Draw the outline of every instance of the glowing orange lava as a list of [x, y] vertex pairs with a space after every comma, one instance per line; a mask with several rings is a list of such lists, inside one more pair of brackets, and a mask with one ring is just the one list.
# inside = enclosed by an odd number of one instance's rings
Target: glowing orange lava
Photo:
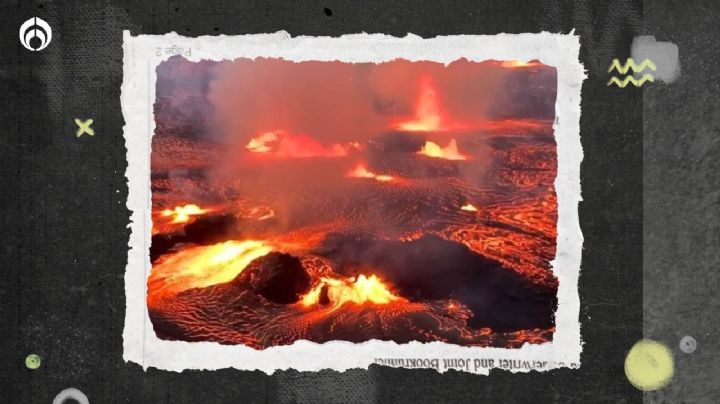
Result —
[[249, 152], [282, 158], [334, 157], [342, 157], [347, 155], [347, 149], [353, 146], [345, 147], [339, 144], [325, 145], [310, 136], [299, 134], [291, 134], [282, 130], [275, 130], [262, 133], [252, 139], [246, 144], [245, 149]]
[[162, 217], [173, 217], [171, 223], [175, 224], [180, 223], [185, 223], [189, 221], [191, 216], [201, 215], [208, 212], [210, 210], [201, 208], [197, 205], [193, 204], [189, 204], [182, 206], [178, 206], [173, 209], [166, 209], [161, 212]]
[[475, 212], [479, 211], [478, 210], [474, 205], [470, 204], [464, 204], [460, 209], [464, 211]]
[[445, 159], [450, 160], [468, 160], [467, 156], [461, 154], [458, 150], [456, 139], [452, 139], [448, 145], [444, 148], [435, 143], [427, 140], [425, 144], [422, 148], [418, 153], [429, 157]]
[[272, 131], [263, 133], [256, 137], [251, 139], [246, 146], [246, 149], [251, 152], [258, 153], [265, 153], [269, 152], [273, 149], [274, 145], [279, 139], [277, 133]]
[[440, 98], [436, 89], [434, 81], [431, 76], [423, 76], [420, 82], [420, 92], [415, 111], [415, 115], [413, 119], [407, 121], [401, 122], [396, 125], [397, 129], [406, 131], [419, 132], [442, 131], [461, 128], [462, 126], [451, 122], [447, 114], [441, 106]]
[[209, 246], [199, 246], [187, 248], [155, 264], [148, 280], [149, 298], [171, 295], [190, 288], [206, 287], [215, 284], [229, 282], [244, 270], [250, 262], [271, 252], [272, 248], [264, 242], [251, 240], [245, 241], [229, 241]]
[[499, 132], [516, 133], [531, 130], [539, 130], [543, 128], [547, 128], [552, 126], [552, 123], [547, 121], [530, 119], [502, 119], [504, 120], [487, 121], [483, 122], [479, 127], [486, 130]]
[[505, 61], [501, 62], [501, 66], [503, 67], [510, 68], [519, 68], [534, 67], [539, 66], [542, 64], [539, 62], [534, 60], [532, 61], [526, 61], [513, 60], [509, 61]]
[[318, 285], [305, 295], [301, 300], [302, 306], [312, 306], [319, 302], [321, 293], [323, 288], [327, 286], [327, 296], [334, 310], [347, 303], [364, 304], [364, 303], [381, 304], [386, 304], [401, 299], [401, 298], [393, 294], [377, 275], [371, 275], [368, 277], [364, 275], [360, 275], [355, 279], [343, 280], [339, 279], [323, 277]]
[[243, 217], [260, 221], [269, 219], [275, 217], [275, 212], [271, 208], [264, 206], [257, 206], [259, 207], [254, 207], [248, 211], [247, 215]]
[[370, 171], [361, 163], [360, 163], [351, 171], [346, 175], [347, 177], [358, 178], [365, 178], [374, 179], [381, 182], [386, 182], [391, 181], [395, 178], [388, 175], [376, 174]]

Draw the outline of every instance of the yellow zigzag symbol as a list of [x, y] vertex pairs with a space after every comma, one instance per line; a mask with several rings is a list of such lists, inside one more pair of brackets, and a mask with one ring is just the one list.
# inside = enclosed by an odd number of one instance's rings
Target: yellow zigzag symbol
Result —
[[640, 80], [636, 80], [631, 76], [626, 76], [624, 80], [620, 80], [616, 77], [612, 77], [609, 81], [607, 85], [609, 86], [614, 83], [621, 88], [625, 88], [630, 82], [637, 87], [641, 87], [645, 81], [654, 82], [653, 76], [649, 74], [645, 74]]
[[617, 69], [620, 74], [626, 74], [631, 67], [634, 72], [641, 72], [647, 67], [651, 69], [652, 71], [656, 71], [656, 66], [651, 60], [647, 59], [643, 60], [640, 65], [637, 65], [633, 59], [634, 58], [628, 58], [624, 66], [620, 64], [619, 59], [615, 58], [612, 62], [608, 70], [608, 73], [612, 72], [613, 69]]

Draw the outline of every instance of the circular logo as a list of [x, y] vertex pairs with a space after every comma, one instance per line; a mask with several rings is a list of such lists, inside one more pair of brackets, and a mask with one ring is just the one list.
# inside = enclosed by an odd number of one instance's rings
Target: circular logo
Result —
[[51, 41], [52, 36], [52, 32], [51, 28], [47, 22], [37, 17], [30, 18], [22, 24], [19, 31], [19, 36], [21, 44], [30, 51], [39, 51], [47, 47]]

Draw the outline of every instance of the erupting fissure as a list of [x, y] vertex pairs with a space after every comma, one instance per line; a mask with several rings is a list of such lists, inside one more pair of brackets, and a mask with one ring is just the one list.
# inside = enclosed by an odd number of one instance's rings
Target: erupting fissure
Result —
[[364, 303], [381, 304], [385, 304], [402, 299], [392, 293], [379, 277], [375, 275], [366, 276], [361, 274], [356, 279], [352, 279], [345, 280], [325, 277], [321, 278], [320, 283], [304, 296], [301, 300], [301, 304], [306, 307], [321, 303], [321, 294], [326, 293], [330, 304], [334, 310], [347, 303], [364, 304]]
[[396, 129], [413, 132], [433, 132], [457, 129], [461, 129], [462, 125], [452, 122], [447, 113], [441, 106], [440, 97], [437, 92], [433, 78], [428, 75], [421, 77], [420, 84], [420, 91], [415, 110], [415, 116], [411, 120], [400, 122], [396, 125]]
[[195, 204], [188, 204], [183, 206], [178, 206], [173, 209], [166, 209], [161, 212], [163, 217], [173, 217], [171, 223], [175, 224], [180, 223], [185, 223], [189, 221], [191, 216], [201, 215], [210, 211], [202, 208]]
[[328, 146], [309, 136], [300, 134], [292, 134], [283, 130], [275, 130], [262, 133], [251, 139], [246, 145], [245, 149], [250, 152], [258, 154], [272, 156], [280, 158], [297, 158], [320, 157], [342, 157], [348, 155], [348, 149], [355, 147], [352, 145], [345, 146], [338, 144], [332, 144]]
[[434, 158], [438, 158], [450, 160], [466, 160], [469, 158], [459, 152], [456, 140], [452, 139], [447, 147], [442, 147], [435, 143], [427, 140], [425, 144], [422, 148], [418, 153], [419, 154]]
[[347, 177], [358, 178], [365, 178], [374, 179], [381, 182], [386, 182], [391, 181], [395, 178], [389, 175], [376, 174], [370, 171], [366, 168], [364, 164], [360, 163], [352, 170], [346, 175]]
[[150, 188], [151, 197], [152, 243], [141, 258], [148, 271], [145, 307], [156, 337], [163, 340], [237, 345], [258, 350], [290, 345], [296, 341], [361, 343], [373, 340], [391, 341], [399, 345], [438, 341], [455, 346], [484, 346], [519, 349], [524, 343], [546, 343], [553, 340], [558, 282], [552, 260], [557, 251], [557, 140], [553, 135], [557, 80], [556, 70], [537, 61], [493, 60], [480, 63], [462, 58], [445, 64], [401, 59], [376, 64], [258, 58], [198, 64], [173, 58], [157, 69], [156, 135], [152, 140]]

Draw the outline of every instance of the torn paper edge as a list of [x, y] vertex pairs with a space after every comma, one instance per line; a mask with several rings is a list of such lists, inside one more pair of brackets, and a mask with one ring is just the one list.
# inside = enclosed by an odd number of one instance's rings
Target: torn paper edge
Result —
[[[454, 358], [457, 370], [487, 374], [492, 367], [513, 371], [547, 370], [560, 367], [579, 368], [582, 345], [580, 334], [578, 284], [583, 238], [579, 224], [578, 204], [581, 199], [580, 166], [583, 155], [580, 139], [580, 117], [581, 85], [586, 76], [579, 58], [579, 37], [573, 34], [530, 33], [518, 34], [440, 36], [428, 39], [409, 34], [402, 38], [379, 34], [356, 34], [339, 37], [292, 37], [285, 31], [269, 34], [189, 38], [176, 34], [131, 36], [128, 30], [123, 32], [124, 70], [121, 99], [128, 164], [126, 173], [129, 190], [127, 206], [131, 213], [131, 231], [125, 280], [126, 314], [123, 336], [124, 359], [148, 367], [169, 370], [234, 368], [244, 370], [260, 370], [266, 373], [292, 368], [301, 371], [364, 369], [374, 363], [391, 366], [434, 368], [443, 373]], [[553, 125], [558, 157], [558, 170], [555, 182], [558, 204], [557, 242], [556, 256], [551, 264], [559, 282], [555, 333], [551, 342], [512, 349], [462, 346], [439, 342], [398, 344], [392, 341], [373, 340], [361, 343], [331, 341], [322, 344], [301, 340], [289, 345], [256, 350], [242, 345], [223, 345], [212, 342], [190, 342], [161, 340], [155, 335], [146, 306], [147, 278], [150, 272], [151, 210], [150, 165], [151, 141], [155, 126], [153, 112], [156, 84], [156, 66], [174, 54], [167, 49], [179, 51], [190, 61], [211, 60], [216, 61], [263, 57], [298, 61], [337, 61], [353, 63], [373, 62], [378, 63], [401, 59], [412, 61], [432, 61], [447, 64], [461, 58], [479, 62], [487, 60], [537, 60], [557, 69], [556, 119]]]

